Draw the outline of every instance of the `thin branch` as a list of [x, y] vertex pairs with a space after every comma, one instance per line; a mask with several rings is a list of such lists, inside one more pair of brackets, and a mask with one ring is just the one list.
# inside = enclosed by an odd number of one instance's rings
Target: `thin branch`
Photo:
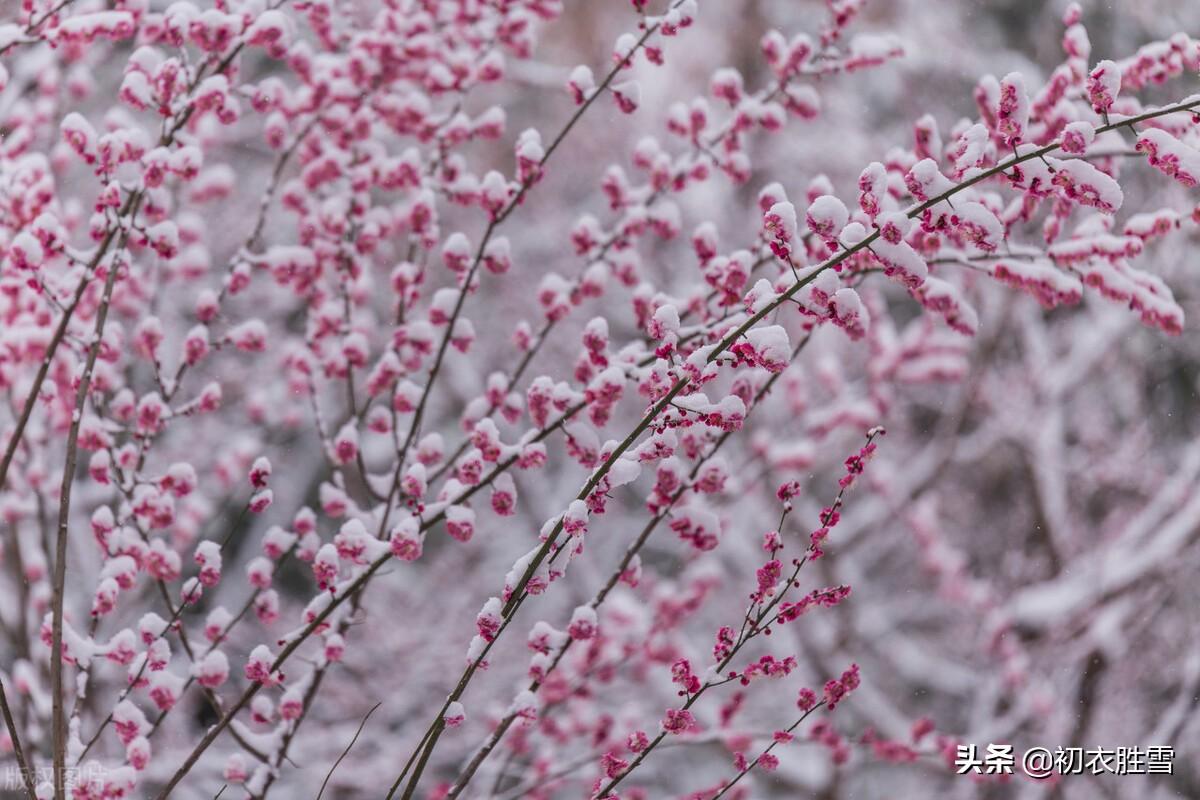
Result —
[[362, 720], [352, 739], [341, 754], [337, 759], [328, 772], [319, 790], [316, 800], [320, 800], [324, 792], [326, 787], [334, 772], [353, 747], [366, 724], [373, 712], [381, 706], [383, 702], [377, 702], [367, 713]]
[[[734, 776], [711, 800], [719, 800], [735, 785], [758, 764], [762, 757], [770, 753], [780, 742], [776, 739], [771, 742], [762, 753]], [[825, 705], [825, 701], [821, 700], [807, 711], [785, 731], [790, 734], [806, 720], [815, 711]]]
[[[52, 604], [51, 684], [52, 690], [54, 787], [57, 800], [65, 798], [65, 765], [67, 737], [62, 676], [62, 644], [65, 585], [70, 506], [78, 455], [78, 437], [89, 392], [92, 374], [100, 348], [114, 287], [122, 266], [120, 258], [114, 256], [110, 262], [84, 369], [77, 389], [72, 420], [67, 439], [59, 508], [55, 554]], [[124, 251], [128, 232], [122, 221], [127, 217], [123, 216], [118, 218], [115, 224], [122, 231], [117, 253]], [[141, 193], [135, 193], [129, 205], [129, 218], [136, 214], [142, 197]]]
[[0, 680], [0, 711], [3, 715], [5, 723], [9, 733], [13, 749], [27, 794], [31, 800], [36, 800], [36, 789], [33, 781], [34, 775], [25, 757], [16, 725], [8, 701], [2, 678]]

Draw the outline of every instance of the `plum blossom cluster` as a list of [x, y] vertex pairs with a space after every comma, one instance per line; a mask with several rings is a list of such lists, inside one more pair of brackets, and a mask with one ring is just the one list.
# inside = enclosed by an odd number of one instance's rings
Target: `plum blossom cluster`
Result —
[[[512, 797], [636, 798], [695, 788], [664, 779], [674, 749], [721, 741], [731, 758], [696, 797], [736, 796], [747, 774], [777, 769], [803, 738], [822, 744], [835, 768], [859, 750], [884, 763], [954, 747], [923, 718], [909, 737], [838, 727], [873, 676], [854, 655], [805, 643], [858, 601], [860, 581], [809, 574], [839, 568], [850, 499], [896, 495], [888, 474], [872, 474], [883, 422], [903, 415], [904, 389], [966, 378], [969, 348], [988, 324], [990, 283], [1032, 295], [1046, 310], [1098, 298], [1169, 334], [1182, 333], [1185, 315], [1168, 282], [1153, 272], [1152, 248], [1198, 221], [1189, 208], [1150, 208], [1123, 218], [1125, 176], [1143, 162], [1186, 190], [1200, 183], [1199, 98], [1152, 106], [1139, 90], [1200, 71], [1200, 42], [1180, 34], [1121, 60], [1093, 61], [1080, 9], [1064, 16], [1063, 60], [1042, 87], [1019, 73], [979, 80], [972, 119], [915, 118], [908, 141], [880, 143], [879, 160], [846, 165], [842, 192], [818, 162], [793, 170], [762, 154], [819, 121], [829, 103], [905, 53], [895, 36], [873, 31], [865, 0], [828, 0], [823, 14], [762, 32], [752, 74], [714, 63], [699, 94], [657, 103], [670, 68], [704, 50], [707, 5], [694, 0], [645, 0], [588, 13], [556, 0], [389, 0], [344, 7], [321, 0], [145, 3], [30, 0], [0, 32], [0, 447], [1, 736], [32, 797], [82, 800], [228, 790], [260, 800], [326, 781], [345, 795], [471, 797], [487, 782]], [[538, 47], [577, 14], [596, 13], [624, 30], [597, 63], [547, 66]], [[973, 607], [993, 614], [990, 647], [1034, 705], [1015, 613], [981, 590], [967, 592]], [[945, 593], [963, 592], [966, 569], [943, 545], [931, 511], [904, 515]], [[697, 212], [705, 196], [737, 191], [751, 198], [745, 213], [718, 220]], [[589, 136], [604, 144], [601, 163], [583, 186], [571, 173]], [[378, 706], [387, 755], [353, 749]], [[368, 690], [377, 706], [347, 722]], [[800, 718], [771, 717], [794, 702]]]

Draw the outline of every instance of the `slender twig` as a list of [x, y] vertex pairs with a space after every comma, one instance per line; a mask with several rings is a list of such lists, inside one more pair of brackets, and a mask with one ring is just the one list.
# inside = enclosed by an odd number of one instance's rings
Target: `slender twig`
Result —
[[[719, 800], [735, 785], [756, 766], [764, 755], [768, 754], [779, 744], [779, 740], [775, 739], [765, 748], [763, 752], [745, 767], [738, 772], [711, 800]], [[815, 711], [825, 705], [825, 701], [821, 700], [807, 711], [785, 731], [790, 734], [804, 722]]]
[[[265, 760], [270, 770], [267, 780], [261, 791], [256, 795], [252, 795], [253, 800], [265, 800], [268, 792], [279, 775], [279, 768], [288, 757], [288, 751], [295, 738], [300, 726], [306, 718], [329, 666], [333, 662], [325, 661], [323, 665], [309, 676], [310, 683], [303, 696], [301, 714], [284, 732], [280, 746], [269, 758]], [[344, 627], [339, 627], [339, 633], [344, 631]]]
[[[114, 287], [122, 267], [120, 255], [124, 250], [129, 230], [120, 218], [115, 223], [122, 231], [116, 254], [110, 261], [101, 300], [97, 312], [92, 341], [88, 349], [85, 366], [77, 388], [71, 425], [68, 433], [60, 499], [55, 553], [52, 609], [51, 684], [52, 690], [54, 786], [57, 800], [65, 799], [66, 724], [62, 675], [62, 643], [67, 547], [71, 499], [78, 454], [78, 437], [91, 382], [92, 373], [98, 357]], [[135, 194], [128, 215], [131, 220], [140, 205], [141, 194]]]
[[0, 708], [11, 740], [14, 753], [26, 792], [31, 800], [36, 800], [36, 792], [33, 773], [25, 757], [17, 727], [10, 708], [2, 679], [0, 679]]
[[334, 772], [353, 747], [366, 724], [373, 712], [381, 706], [383, 702], [377, 702], [367, 713], [362, 720], [352, 739], [331, 767], [323, 781], [317, 796], [315, 800], [320, 800], [324, 792], [326, 787]]
[[[42, 24], [72, 3], [74, 0], [60, 0], [60, 2], [50, 8], [38, 18], [29, 22], [24, 31], [25, 35], [33, 35]], [[0, 48], [0, 56], [7, 54], [9, 50], [18, 45], [25, 44], [32, 44], [34, 42], [17, 39]]]
[[[70, 302], [65, 308], [47, 346], [46, 350], [20, 413], [15, 427], [6, 445], [4, 453], [0, 460], [0, 491], [6, 486], [9, 468], [23, 437], [27, 425], [56, 352], [66, 334], [67, 329], [75, 311], [83, 297], [90, 282], [95, 268], [104, 257], [117, 231], [115, 227], [107, 232], [80, 281]], [[127, 213], [129, 203], [121, 213]]]

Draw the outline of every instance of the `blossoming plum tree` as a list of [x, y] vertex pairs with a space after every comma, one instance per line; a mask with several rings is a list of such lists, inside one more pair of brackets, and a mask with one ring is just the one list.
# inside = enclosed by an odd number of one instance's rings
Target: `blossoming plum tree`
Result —
[[[1198, 522], [1196, 449], [1154, 427], [1163, 403], [1141, 388], [1163, 347], [1193, 367], [1200, 356], [1180, 335], [1194, 279], [1167, 269], [1197, 225], [1188, 193], [1200, 180], [1200, 42], [1180, 32], [1110, 59], [1094, 58], [1081, 7], [1066, 6], [1057, 66], [982, 77], [961, 104], [910, 111], [902, 137], [871, 136], [866, 160], [828, 141], [817, 158], [784, 157], [862, 84], [901, 67], [906, 42], [887, 33], [864, 0], [832, 0], [761, 31], [752, 68], [704, 61], [731, 10], [692, 0], [638, 0], [584, 11], [559, 0], [249, 0], [245, 2], [28, 0], [0, 30], [0, 446], [0, 702], [14, 790], [38, 798], [197, 797], [312, 793], [372, 797], [749, 797], [806, 787], [835, 797], [859, 759], [887, 765], [918, 794], [953, 779], [954, 746], [972, 736], [1051, 737], [1075, 745], [1107, 728], [1096, 682], [1131, 673], [1129, 626], [1149, 613], [1180, 620], [1181, 577]], [[1167, 633], [1147, 633], [1164, 654], [1154, 692], [1128, 700], [1155, 745], [1187, 736], [1200, 669]], [[624, 28], [604, 57], [548, 66], [574, 14]], [[676, 62], [706, 78], [694, 97], [668, 76]], [[995, 486], [1015, 481], [1008, 517], [989, 507]]]

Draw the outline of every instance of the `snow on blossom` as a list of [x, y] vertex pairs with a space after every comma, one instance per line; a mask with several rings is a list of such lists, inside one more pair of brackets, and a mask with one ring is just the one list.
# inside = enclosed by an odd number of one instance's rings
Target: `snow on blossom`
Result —
[[826, 195], [816, 199], [809, 207], [806, 213], [806, 223], [811, 231], [823, 239], [830, 241], [836, 240], [848, 221], [849, 213], [843, 203], [837, 197]]
[[1088, 97], [1093, 109], [1098, 113], [1106, 112], [1111, 109], [1116, 100], [1121, 87], [1121, 68], [1111, 60], [1102, 60], [1087, 75], [1087, 89]]
[[1176, 180], [1186, 187], [1191, 188], [1200, 183], [1200, 151], [1180, 141], [1163, 129], [1152, 128], [1139, 133], [1135, 149], [1146, 154], [1150, 165]]

